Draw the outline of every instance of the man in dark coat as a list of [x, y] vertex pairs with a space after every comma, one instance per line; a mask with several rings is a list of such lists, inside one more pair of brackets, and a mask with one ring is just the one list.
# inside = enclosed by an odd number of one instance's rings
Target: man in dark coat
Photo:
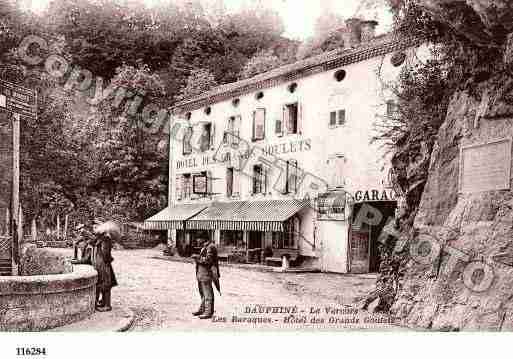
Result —
[[194, 255], [193, 257], [196, 263], [196, 274], [201, 302], [199, 309], [192, 314], [195, 316], [199, 316], [200, 319], [207, 319], [212, 318], [214, 311], [214, 302], [213, 281], [216, 282], [216, 286], [219, 286], [219, 267], [217, 250], [214, 244], [209, 239], [203, 239], [202, 248], [199, 255]]
[[112, 287], [117, 286], [117, 281], [112, 266], [113, 258], [111, 254], [112, 246], [112, 241], [108, 234], [101, 233], [96, 235], [96, 237], [89, 240], [83, 258], [79, 260], [73, 260], [72, 263], [77, 264], [91, 264], [98, 273], [98, 276], [96, 288], [96, 309], [101, 312], [111, 311], [111, 291]]

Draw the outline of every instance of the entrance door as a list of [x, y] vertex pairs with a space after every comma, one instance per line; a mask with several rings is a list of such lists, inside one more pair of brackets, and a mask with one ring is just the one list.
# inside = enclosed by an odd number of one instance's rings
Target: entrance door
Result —
[[248, 249], [247, 258], [248, 262], [253, 263], [259, 263], [261, 258], [261, 254], [263, 243], [263, 236], [264, 232], [251, 231], [249, 232], [248, 245]]
[[347, 257], [348, 229], [347, 222], [343, 221], [320, 221], [321, 255], [321, 270], [324, 272], [343, 273], [347, 273], [348, 269], [347, 264]]
[[350, 246], [350, 273], [368, 273], [370, 269], [370, 227], [367, 231], [363, 230], [359, 231], [352, 231], [351, 235]]
[[258, 249], [262, 248], [262, 244], [263, 232], [250, 231], [249, 234], [248, 249]]

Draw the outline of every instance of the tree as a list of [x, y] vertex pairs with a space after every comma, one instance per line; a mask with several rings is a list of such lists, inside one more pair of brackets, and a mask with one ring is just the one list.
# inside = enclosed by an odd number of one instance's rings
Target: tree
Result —
[[243, 68], [239, 76], [240, 79], [246, 79], [268, 71], [274, 68], [279, 67], [282, 63], [280, 59], [271, 51], [262, 51], [253, 56], [246, 64]]
[[179, 93], [176, 100], [181, 100], [199, 95], [211, 89], [218, 85], [212, 73], [207, 69], [201, 68], [191, 71], [189, 76], [185, 85], [181, 88]]

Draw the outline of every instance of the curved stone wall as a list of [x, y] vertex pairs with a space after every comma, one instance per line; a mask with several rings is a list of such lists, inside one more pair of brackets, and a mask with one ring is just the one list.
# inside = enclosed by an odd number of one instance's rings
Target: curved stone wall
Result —
[[22, 245], [21, 256], [21, 263], [20, 268], [22, 276], [47, 275], [54, 274], [62, 274], [72, 272], [73, 269], [70, 260], [56, 250], [42, 248], [38, 248], [33, 244], [28, 244], [23, 246]]
[[89, 265], [75, 265], [70, 273], [46, 275], [0, 277], [0, 331], [38, 331], [58, 327], [84, 319], [94, 313], [95, 295], [95, 290], [97, 278], [97, 272]]

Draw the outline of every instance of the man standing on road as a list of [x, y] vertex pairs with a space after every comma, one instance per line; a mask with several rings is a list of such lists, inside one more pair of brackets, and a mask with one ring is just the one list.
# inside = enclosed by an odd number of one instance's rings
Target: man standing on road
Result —
[[219, 290], [219, 269], [217, 249], [213, 243], [208, 239], [204, 238], [202, 241], [202, 248], [199, 255], [194, 255], [193, 258], [196, 264], [196, 277], [197, 277], [199, 293], [201, 298], [201, 304], [198, 310], [192, 314], [195, 316], [199, 316], [200, 319], [207, 319], [212, 318], [214, 311], [214, 294], [212, 285], [214, 281]]

